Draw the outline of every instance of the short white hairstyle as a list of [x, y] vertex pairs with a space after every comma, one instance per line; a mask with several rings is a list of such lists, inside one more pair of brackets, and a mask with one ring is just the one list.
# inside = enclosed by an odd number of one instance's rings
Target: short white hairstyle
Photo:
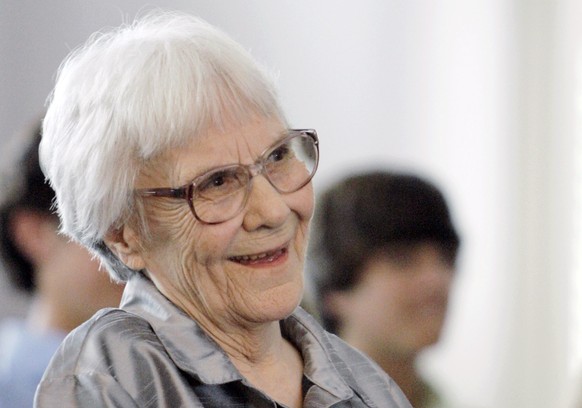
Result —
[[200, 19], [187, 14], [155, 10], [133, 22], [107, 32], [96, 33], [81, 47], [72, 52], [60, 66], [55, 87], [49, 99], [40, 149], [40, 160], [45, 175], [56, 192], [56, 207], [61, 220], [61, 231], [99, 255], [114, 280], [126, 281], [133, 272], [119, 261], [103, 243], [106, 232], [125, 224], [135, 207], [134, 182], [141, 169], [156, 155], [185, 144], [201, 133], [237, 121], [243, 123], [255, 115], [284, 119], [277, 97], [272, 76], [252, 58], [244, 48], [223, 32]]

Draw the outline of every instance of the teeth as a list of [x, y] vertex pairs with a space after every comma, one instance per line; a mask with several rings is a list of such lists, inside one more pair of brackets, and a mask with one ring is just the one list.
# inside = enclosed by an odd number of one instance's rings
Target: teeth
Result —
[[282, 253], [284, 251], [281, 249], [276, 251], [260, 254], [251, 255], [247, 255], [232, 257], [231, 259], [238, 262], [242, 262], [255, 261], [269, 258], [271, 260]]

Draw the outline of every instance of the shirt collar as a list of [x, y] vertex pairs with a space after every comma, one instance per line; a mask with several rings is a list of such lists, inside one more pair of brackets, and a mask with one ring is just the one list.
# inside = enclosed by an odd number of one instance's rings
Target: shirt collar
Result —
[[[213, 339], [208, 336], [196, 322], [168, 300], [145, 276], [140, 274], [131, 278], [126, 286], [121, 303], [121, 308], [146, 320], [155, 332], [170, 357], [180, 369], [191, 374], [206, 384], [220, 384], [243, 379], [226, 354]], [[339, 371], [345, 371], [345, 365], [337, 356], [328, 338], [329, 334], [304, 310], [298, 307], [293, 314], [281, 322], [283, 334], [298, 348], [304, 358], [304, 373], [310, 381], [339, 399], [350, 399], [353, 395], [353, 391], [344, 380]]]
[[351, 375], [345, 364], [337, 355], [333, 346], [329, 340], [330, 334], [324, 331], [322, 327], [317, 323], [313, 317], [299, 306], [291, 316], [282, 321], [283, 334], [299, 349], [302, 354], [304, 362], [304, 373], [310, 381], [340, 399], [348, 399], [353, 396], [353, 392], [346, 382], [345, 375], [351, 380]]
[[180, 369], [191, 374], [206, 384], [220, 384], [243, 379], [226, 354], [213, 339], [208, 336], [197, 323], [167, 299], [154, 285], [151, 281], [142, 275], [138, 275], [131, 278], [126, 286], [120, 308], [146, 319], [154, 331], [170, 357]]

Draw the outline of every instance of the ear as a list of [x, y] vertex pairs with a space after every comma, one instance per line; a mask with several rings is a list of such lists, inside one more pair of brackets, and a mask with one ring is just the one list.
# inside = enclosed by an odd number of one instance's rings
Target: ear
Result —
[[58, 226], [54, 219], [47, 215], [39, 212], [25, 209], [18, 209], [13, 211], [10, 217], [8, 228], [14, 240], [14, 244], [21, 252], [32, 264], [36, 265], [46, 257], [51, 250], [51, 244], [53, 240], [59, 238], [57, 232]]
[[126, 225], [125, 225], [120, 228], [112, 229], [107, 233], [104, 239], [105, 243], [112, 252], [128, 267], [135, 270], [140, 270], [145, 268], [145, 262], [142, 253], [144, 252], [138, 235], [134, 229]]

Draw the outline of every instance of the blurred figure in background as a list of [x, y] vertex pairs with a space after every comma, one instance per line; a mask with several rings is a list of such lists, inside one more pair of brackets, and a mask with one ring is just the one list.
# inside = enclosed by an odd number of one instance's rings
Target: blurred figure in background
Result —
[[14, 286], [31, 296], [31, 305], [26, 319], [8, 319], [0, 324], [0, 408], [31, 407], [36, 388], [51, 357], [66, 334], [93, 315], [99, 308], [118, 306], [124, 286], [112, 282], [106, 272], [100, 270], [99, 263], [81, 246], [58, 234], [58, 216], [51, 211], [54, 194], [53, 190], [46, 184], [38, 163], [38, 148], [40, 140], [40, 122], [32, 131], [18, 135], [21, 139], [15, 140], [21, 148], [20, 154], [3, 151], [3, 174], [0, 208], [0, 252], [5, 270]]
[[437, 394], [421, 377], [417, 370], [416, 359], [422, 350], [438, 341], [445, 319], [449, 293], [454, 274], [459, 243], [459, 237], [453, 225], [445, 199], [439, 190], [429, 183], [415, 176], [385, 172], [371, 172], [350, 177], [334, 185], [320, 197], [315, 215], [311, 251], [311, 256], [316, 265], [314, 269], [314, 283], [320, 316], [325, 328], [337, 334], [352, 345], [368, 354], [396, 381], [415, 408], [443, 406]]

